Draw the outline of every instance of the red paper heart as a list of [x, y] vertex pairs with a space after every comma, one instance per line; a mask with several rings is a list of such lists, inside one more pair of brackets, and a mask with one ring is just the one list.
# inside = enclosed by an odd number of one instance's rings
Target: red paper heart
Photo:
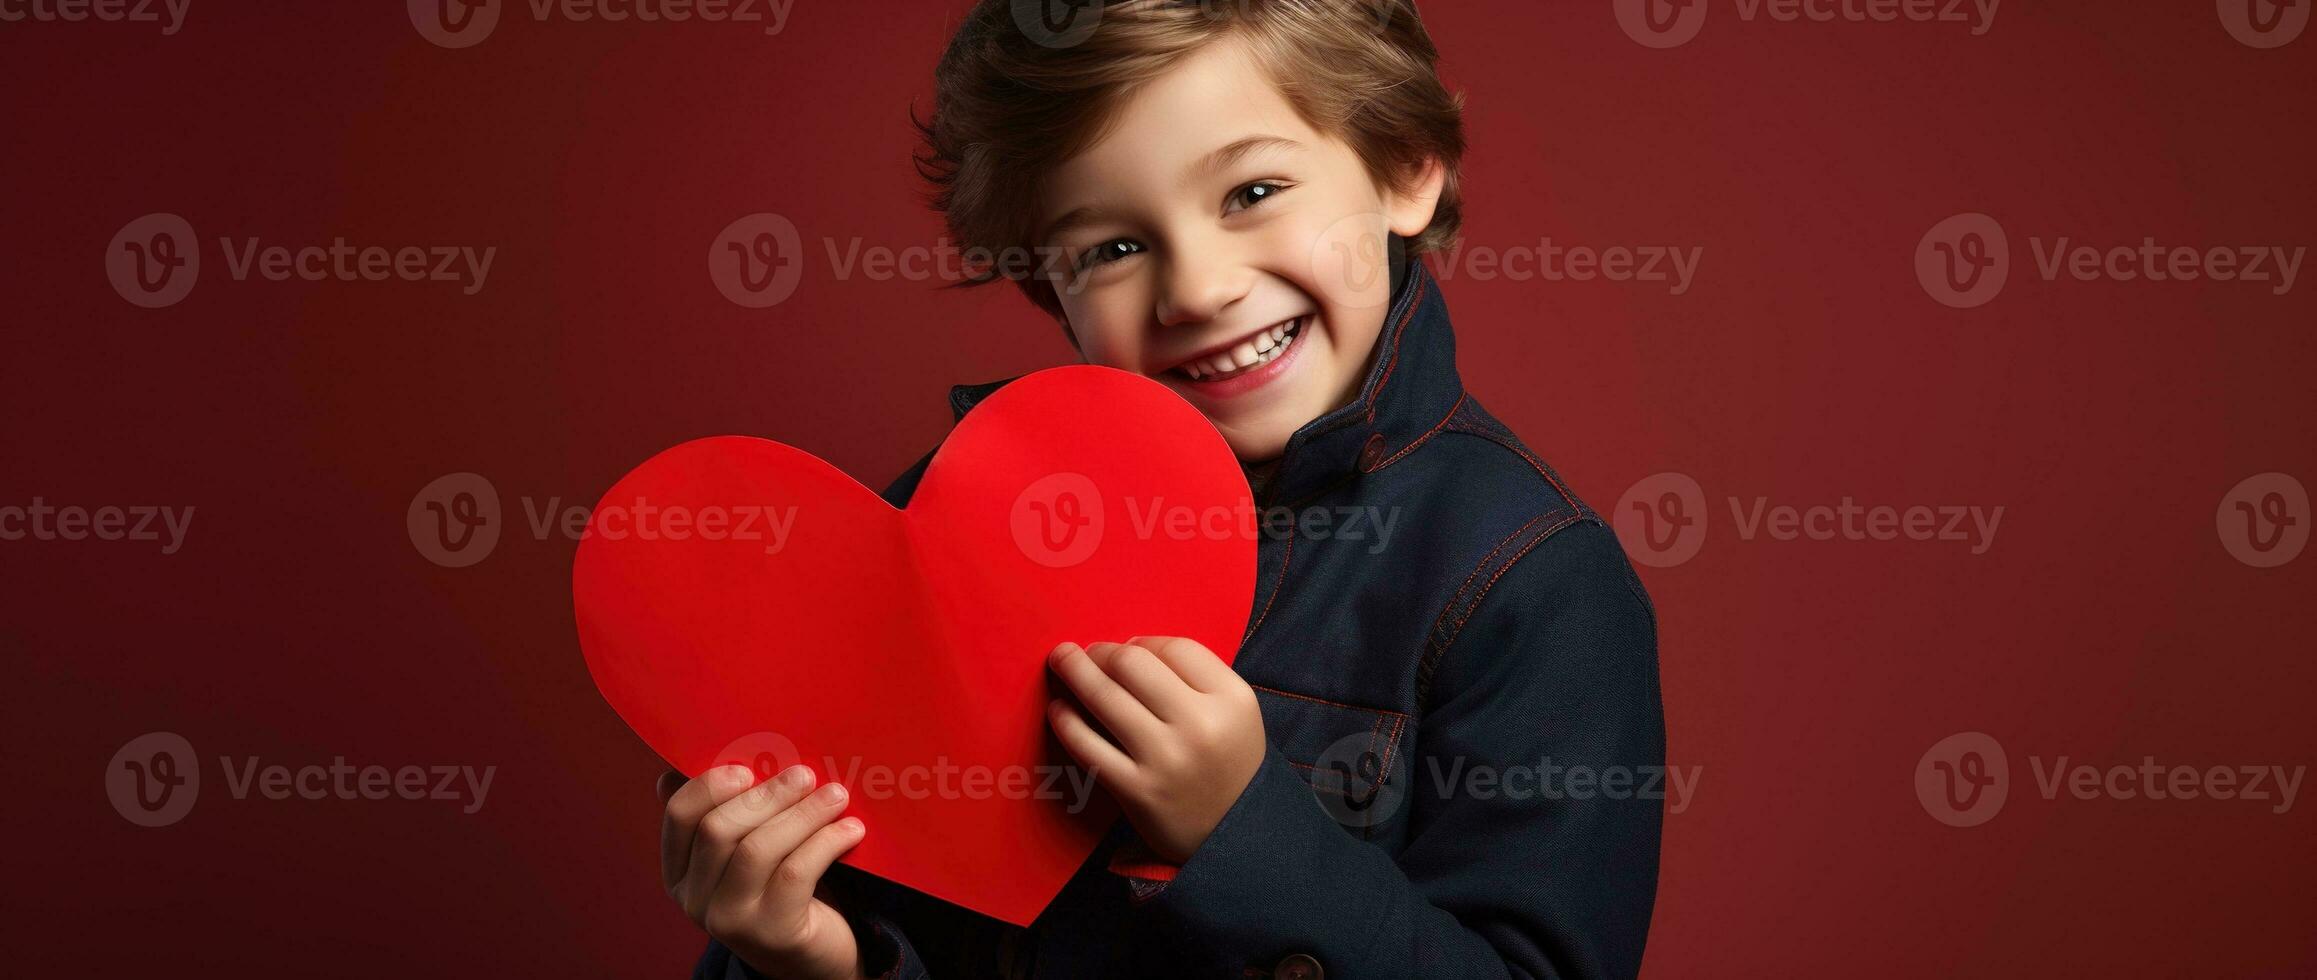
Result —
[[[1067, 760], [1049, 740], [1044, 705], [1054, 691], [1043, 662], [1057, 643], [1122, 640], [1137, 634], [1186, 636], [1233, 660], [1252, 600], [1255, 555], [1250, 488], [1213, 425], [1166, 387], [1124, 371], [1080, 365], [1037, 372], [1003, 387], [960, 422], [934, 458], [909, 506], [901, 511], [813, 455], [772, 441], [736, 436], [696, 440], [662, 452], [620, 480], [596, 507], [575, 559], [573, 587], [581, 645], [598, 690], [644, 740], [686, 775], [737, 762], [765, 775], [798, 761], [846, 785], [870, 834], [843, 859], [861, 870], [1018, 925], [1028, 925], [1079, 867], [1116, 817], [1102, 794], [1073, 814], [1069, 779], [1042, 785]], [[892, 774], [883, 790], [871, 781], [875, 766]]]

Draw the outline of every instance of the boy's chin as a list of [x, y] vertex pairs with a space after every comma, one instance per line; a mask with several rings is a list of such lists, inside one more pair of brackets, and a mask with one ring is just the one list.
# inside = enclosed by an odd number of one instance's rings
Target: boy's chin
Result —
[[1240, 409], [1225, 416], [1218, 412], [1208, 416], [1239, 460], [1248, 465], [1271, 463], [1281, 458], [1295, 433], [1327, 411], [1333, 405], [1315, 391], [1299, 387], [1281, 386], [1284, 390], [1253, 393], [1263, 398], [1261, 403], [1235, 406]]
[[1244, 464], [1255, 465], [1276, 461], [1284, 452], [1287, 444], [1297, 427], [1287, 423], [1264, 420], [1235, 425], [1217, 423], [1217, 427], [1238, 460]]

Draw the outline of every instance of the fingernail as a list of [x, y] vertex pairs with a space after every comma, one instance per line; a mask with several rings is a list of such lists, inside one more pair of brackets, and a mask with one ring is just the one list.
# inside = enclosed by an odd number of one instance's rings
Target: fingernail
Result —
[[807, 784], [812, 777], [811, 770], [806, 765], [796, 764], [782, 771], [777, 778], [783, 785], [790, 787], [799, 787]]
[[815, 794], [821, 801], [833, 804], [841, 801], [846, 797], [846, 792], [842, 785], [835, 783], [830, 783], [821, 787]]
[[839, 821], [849, 833], [859, 833], [865, 830], [865, 826], [862, 821], [857, 818], [848, 816]]

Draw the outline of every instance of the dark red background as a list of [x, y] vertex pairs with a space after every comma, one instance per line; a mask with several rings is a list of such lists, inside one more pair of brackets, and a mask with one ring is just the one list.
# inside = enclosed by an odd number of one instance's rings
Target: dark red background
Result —
[[[175, 37], [137, 24], [0, 23], [6, 79], [1, 502], [197, 506], [182, 552], [131, 542], [0, 541], [0, 642], [7, 652], [6, 948], [25, 975], [678, 975], [702, 939], [658, 891], [653, 757], [597, 697], [575, 647], [567, 583], [574, 542], [531, 538], [521, 500], [585, 504], [652, 451], [705, 433], [760, 433], [809, 449], [878, 486], [941, 437], [947, 384], [1008, 376], [1070, 357], [1056, 330], [1014, 294], [833, 277], [821, 241], [929, 245], [940, 233], [911, 176], [909, 118], [961, 3], [799, 4], [779, 37], [734, 24], [540, 23], [512, 4], [487, 42], [451, 51], [422, 40], [401, 5], [201, 3]], [[1642, 573], [1658, 604], [1672, 761], [1704, 768], [1695, 801], [1666, 822], [1652, 974], [2305, 973], [2317, 969], [2310, 805], [2039, 799], [2025, 758], [2293, 767], [2317, 759], [2308, 628], [2317, 556], [2260, 571], [2223, 550], [2213, 515], [2231, 485], [2266, 470], [2317, 480], [2312, 294], [2238, 283], [2042, 282], [2026, 241], [2307, 246], [2317, 234], [2309, 158], [2317, 37], [2261, 52], [2232, 40], [2209, 4], [2005, 3], [1985, 37], [1953, 24], [1749, 23], [1720, 1], [1694, 42], [1659, 51], [1629, 41], [1605, 1], [1425, 4], [1469, 113], [1468, 243], [1702, 246], [1699, 281], [1680, 297], [1647, 283], [1448, 280], [1468, 385], [1604, 511], [1642, 476], [1677, 470], [1705, 486], [1715, 527], [1695, 561]], [[269, 244], [496, 245], [500, 254], [479, 296], [443, 284], [232, 281], [214, 240], [255, 235]], [[1828, 505], [1850, 495], [1863, 503], [2005, 506], [1995, 545], [1740, 540], [1725, 498]], [[268, 763], [497, 765], [488, 803], [229, 799], [214, 757], [256, 755]], [[111, 811], [99, 771], [123, 742], [154, 729], [182, 733], [206, 759], [201, 803], [177, 826], [135, 828]], [[728, 221], [758, 210], [785, 213], [805, 234], [807, 271], [793, 299], [765, 311], [728, 304], [707, 280], [706, 246]], [[201, 283], [173, 308], [135, 309], [108, 286], [101, 254], [125, 222], [160, 210], [184, 215], [204, 241]], [[1949, 310], [1914, 281], [1915, 243], [1936, 221], [1986, 211], [2011, 232], [2011, 284], [1985, 308]], [[2011, 751], [2011, 803], [1984, 827], [1948, 828], [1915, 800], [1912, 771], [1932, 742], [1976, 729]], [[412, 547], [403, 515], [421, 486], [458, 470], [487, 476], [507, 513], [497, 552], [472, 568], [438, 568]]]

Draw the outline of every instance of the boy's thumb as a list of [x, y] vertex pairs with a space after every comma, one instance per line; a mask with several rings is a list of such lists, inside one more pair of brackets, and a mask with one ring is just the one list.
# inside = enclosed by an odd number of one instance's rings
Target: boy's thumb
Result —
[[664, 807], [673, 796], [687, 781], [681, 774], [670, 769], [660, 774], [657, 780], [656, 789], [656, 794], [660, 804]]

